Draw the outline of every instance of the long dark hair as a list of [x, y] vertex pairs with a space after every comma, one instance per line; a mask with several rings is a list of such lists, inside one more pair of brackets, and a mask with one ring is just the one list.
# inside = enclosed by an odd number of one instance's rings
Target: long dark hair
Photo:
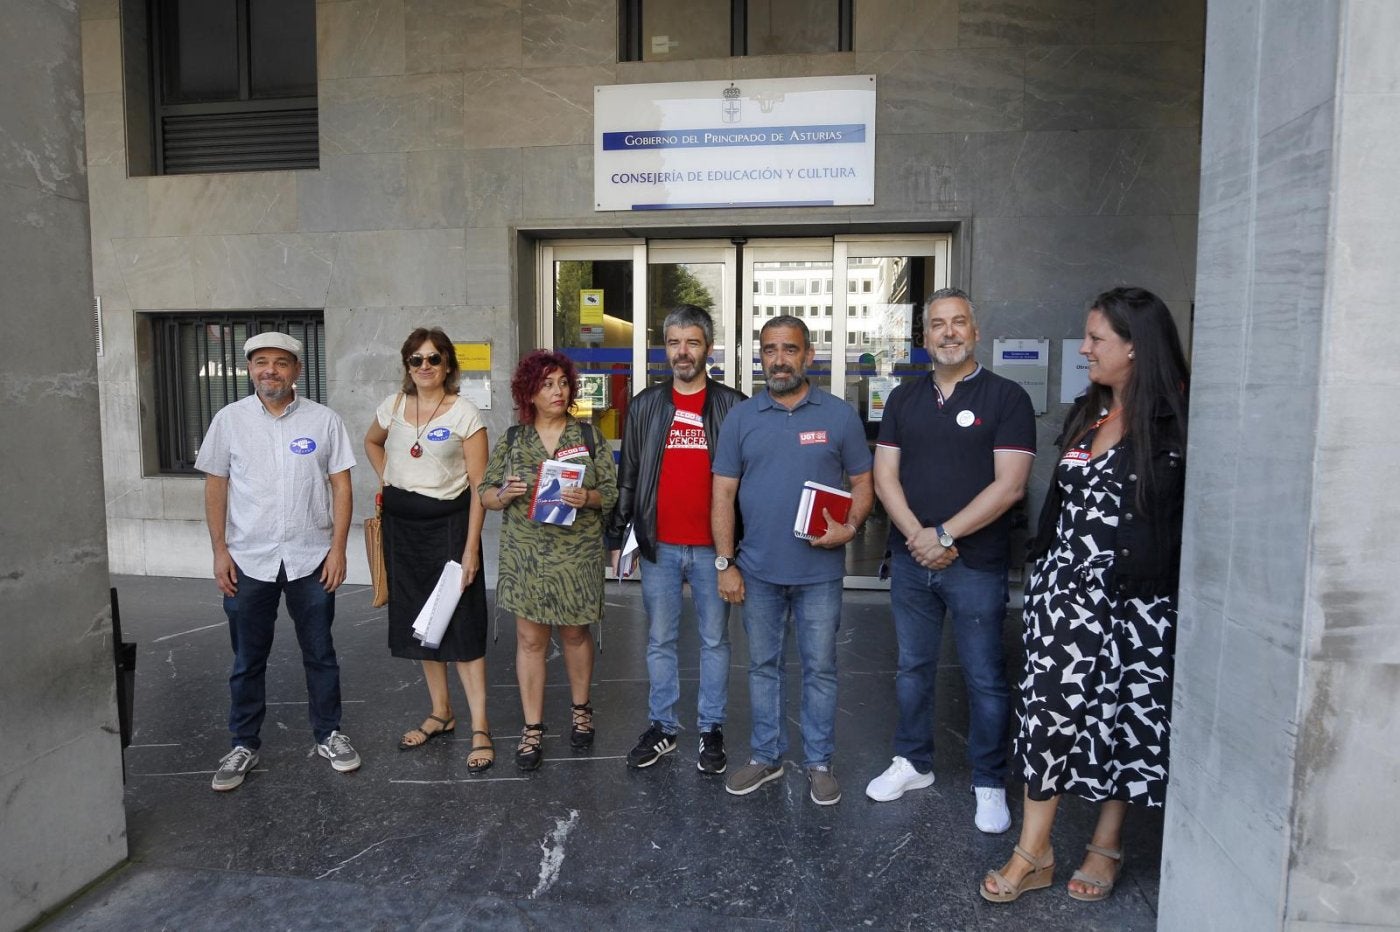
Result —
[[460, 370], [452, 342], [442, 329], [418, 327], [412, 331], [401, 346], [401, 360], [404, 367], [402, 390], [405, 394], [412, 395], [417, 394], [417, 387], [412, 377], [408, 360], [425, 342], [430, 342], [438, 353], [443, 356], [446, 371], [443, 386], [445, 394], [458, 394]]
[[[1133, 364], [1121, 397], [1124, 439], [1129, 442], [1134, 472], [1140, 477], [1136, 496], [1138, 511], [1146, 511], [1150, 490], [1157, 480], [1153, 467], [1153, 456], [1164, 441], [1174, 441], [1184, 448], [1186, 437], [1186, 403], [1189, 386], [1189, 370], [1175, 323], [1165, 303], [1151, 291], [1126, 285], [1102, 293], [1090, 304], [1090, 312], [1099, 311], [1116, 335], [1132, 344]], [[1065, 426], [1063, 447], [1073, 445], [1112, 403], [1112, 389], [1092, 382], [1085, 394], [1085, 403], [1075, 408]], [[1174, 436], [1160, 437], [1159, 416], [1171, 413]]]

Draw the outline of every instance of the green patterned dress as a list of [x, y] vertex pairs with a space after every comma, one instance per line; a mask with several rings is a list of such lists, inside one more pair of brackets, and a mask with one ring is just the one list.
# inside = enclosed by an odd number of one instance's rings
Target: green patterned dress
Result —
[[[603, 539], [603, 516], [611, 510], [617, 498], [617, 476], [610, 449], [600, 436], [591, 457], [585, 453], [580, 461], [587, 463], [583, 487], [601, 492], [603, 509], [579, 508], [574, 524], [567, 527], [531, 521], [529, 508], [540, 463], [554, 456], [545, 449], [534, 426], [524, 425], [515, 431], [514, 450], [509, 435], [497, 443], [477, 492], [486, 497], [512, 473], [526, 479], [530, 492], [512, 501], [503, 512], [496, 605], [537, 623], [556, 625], [588, 625], [602, 618], [606, 558]], [[586, 447], [582, 429], [576, 420], [569, 417], [556, 452]]]

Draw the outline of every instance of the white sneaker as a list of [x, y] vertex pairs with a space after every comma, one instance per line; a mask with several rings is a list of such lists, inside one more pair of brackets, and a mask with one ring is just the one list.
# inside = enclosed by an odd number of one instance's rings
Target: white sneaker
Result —
[[935, 780], [933, 772], [919, 773], [908, 760], [900, 756], [895, 756], [891, 765], [884, 773], [870, 781], [866, 789], [866, 794], [870, 799], [881, 802], [897, 800], [908, 790], [925, 788], [933, 784]]
[[973, 787], [977, 800], [977, 810], [975, 818], [976, 827], [982, 832], [990, 834], [998, 834], [1006, 832], [1011, 827], [1011, 819], [1006, 800], [1005, 788], [993, 787]]

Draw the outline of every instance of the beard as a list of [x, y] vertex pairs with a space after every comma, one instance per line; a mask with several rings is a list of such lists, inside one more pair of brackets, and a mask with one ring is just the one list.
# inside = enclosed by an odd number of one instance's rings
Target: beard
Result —
[[280, 402], [291, 394], [294, 388], [294, 383], [290, 381], [276, 380], [263, 380], [258, 383], [257, 390], [258, 395], [265, 400], [275, 402]]
[[772, 394], [779, 395], [789, 394], [800, 388], [805, 378], [805, 372], [799, 372], [795, 368], [787, 366], [776, 366], [771, 369], [765, 369], [765, 375], [768, 389]]
[[703, 365], [694, 358], [687, 355], [677, 355], [669, 360], [674, 377], [680, 381], [688, 383], [693, 381], [704, 374]]
[[973, 357], [974, 345], [970, 342], [952, 346], [939, 346], [934, 348], [932, 355], [938, 364], [944, 366], [957, 366], [963, 364]]

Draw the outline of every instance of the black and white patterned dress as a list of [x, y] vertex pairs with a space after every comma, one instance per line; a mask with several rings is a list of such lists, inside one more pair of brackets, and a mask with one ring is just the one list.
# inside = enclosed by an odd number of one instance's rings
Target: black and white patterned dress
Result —
[[1121, 483], [1115, 476], [1114, 459], [1126, 454], [1120, 447], [1090, 459], [1092, 432], [1060, 459], [1055, 476], [1063, 496], [1054, 545], [1033, 567], [1026, 589], [1023, 638], [1026, 658], [1017, 709], [1019, 724], [1014, 753], [1032, 799], [1045, 800], [1066, 792], [1092, 801], [1123, 800], [1155, 807], [1164, 805], [1167, 775], [1172, 657], [1177, 610], [1175, 597], [1125, 598], [1105, 584], [1105, 575], [1112, 567], [1118, 523]]

